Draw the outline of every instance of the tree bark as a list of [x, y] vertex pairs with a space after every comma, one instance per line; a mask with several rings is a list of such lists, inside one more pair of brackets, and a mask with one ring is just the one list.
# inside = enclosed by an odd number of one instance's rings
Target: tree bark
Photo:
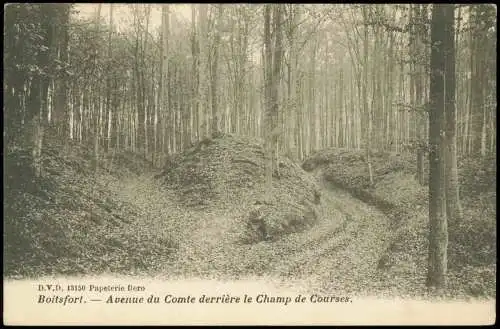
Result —
[[195, 140], [200, 140], [200, 125], [199, 100], [199, 54], [199, 46], [197, 37], [196, 14], [196, 6], [192, 6], [191, 13], [191, 22], [192, 26], [191, 39], [192, 66], [192, 99], [191, 103], [192, 119], [192, 128]]
[[444, 72], [445, 86], [444, 92], [445, 112], [445, 140], [446, 146], [445, 150], [446, 176], [446, 206], [447, 220], [455, 226], [463, 217], [459, 194], [459, 187], [457, 163], [456, 115], [455, 95], [456, 85], [455, 58], [455, 44], [454, 15], [453, 6], [445, 8], [445, 32], [443, 40], [443, 53], [445, 64]]
[[[277, 169], [278, 145], [279, 126], [278, 128], [279, 91], [282, 54], [281, 24], [282, 20], [282, 14], [280, 5], [271, 5], [267, 4], [264, 9], [264, 37], [265, 71], [265, 115], [266, 125], [265, 140], [267, 160], [266, 177], [266, 181], [268, 196], [271, 197], [272, 185], [272, 177], [275, 169]], [[273, 30], [271, 34], [271, 8], [273, 15]]]
[[167, 126], [168, 114], [170, 111], [169, 86], [168, 80], [169, 64], [169, 27], [170, 23], [169, 16], [169, 4], [162, 4], [162, 24], [161, 57], [160, 95], [159, 110], [159, 122], [161, 133], [161, 151], [162, 153], [160, 158], [163, 158], [165, 150], [165, 141]]
[[219, 51], [221, 27], [221, 23], [223, 12], [223, 8], [221, 4], [217, 4], [217, 10], [216, 27], [214, 41], [214, 51], [212, 60], [211, 75], [211, 96], [212, 100], [211, 107], [212, 117], [211, 136], [215, 135], [219, 132], [218, 103], [218, 69]]
[[[417, 174], [416, 172], [417, 179], [420, 185], [424, 185], [425, 183], [424, 158], [426, 145], [425, 134], [425, 124], [426, 122], [425, 117], [426, 113], [422, 108], [424, 105], [424, 81], [425, 77], [424, 66], [417, 62], [415, 73], [415, 106], [419, 109], [417, 115]], [[416, 18], [415, 27], [415, 55], [416, 60], [423, 60], [426, 56], [424, 45], [426, 33], [426, 29], [425, 20], [427, 16], [427, 11], [425, 7], [419, 4], [415, 4], [415, 20]]]
[[208, 74], [209, 70], [208, 55], [209, 48], [208, 47], [208, 29], [207, 4], [198, 4], [199, 12], [198, 32], [199, 56], [198, 58], [199, 62], [199, 77], [198, 108], [201, 128], [200, 129], [200, 140], [204, 137], [209, 137], [207, 133], [209, 129], [209, 117], [208, 113], [209, 99], [209, 85]]
[[264, 138], [266, 158], [266, 189], [269, 197], [271, 196], [272, 186], [272, 175], [273, 171], [272, 154], [272, 112], [273, 110], [271, 102], [272, 102], [271, 96], [272, 90], [272, 55], [271, 42], [272, 44], [271, 35], [271, 5], [266, 3], [264, 10], [264, 77], [264, 103], [265, 111]]
[[111, 98], [112, 94], [111, 89], [112, 88], [111, 83], [111, 69], [112, 49], [112, 41], [113, 19], [113, 5], [114, 4], [110, 3], [109, 14], [110, 21], [109, 25], [108, 44], [108, 62], [106, 84], [106, 108], [108, 112], [107, 149], [109, 152], [111, 149], [111, 142], [112, 120], [113, 116], [112, 115], [113, 111], [111, 106], [112, 102]]
[[[93, 134], [94, 134], [94, 150], [93, 167], [96, 172], [98, 168], [99, 154], [99, 140], [100, 142], [99, 133], [99, 127], [100, 123], [98, 114], [94, 112], [93, 114], [94, 118], [93, 122], [94, 128]], [[100, 20], [101, 14], [102, 4], [100, 3], [97, 10], [96, 27], [96, 37], [99, 38], [100, 26]], [[98, 65], [97, 60], [99, 53], [96, 47], [95, 54], [96, 62], [93, 64], [96, 66]], [[98, 97], [97, 105], [100, 110], [101, 106], [100, 97]], [[97, 80], [99, 85], [100, 78], [100, 74], [97, 72]], [[89, 95], [92, 97], [92, 93]]]
[[363, 5], [362, 9], [364, 26], [363, 49], [363, 106], [364, 114], [367, 115], [367, 130], [365, 139], [366, 157], [370, 186], [373, 186], [374, 184], [371, 160], [371, 149], [372, 127], [372, 110], [368, 104], [368, 16], [367, 7]]
[[445, 57], [445, 46], [450, 23], [449, 18], [453, 5], [434, 4], [432, 10], [431, 33], [431, 53], [430, 100], [429, 137], [430, 147], [429, 166], [430, 170], [429, 177], [429, 238], [428, 269], [426, 285], [430, 288], [442, 289], [446, 287], [448, 234], [446, 210], [444, 153], [443, 147], [444, 143], [445, 95], [445, 84], [444, 73], [446, 68]]
[[271, 95], [272, 113], [272, 129], [273, 133], [272, 138], [272, 145], [273, 155], [272, 153], [273, 170], [278, 170], [278, 142], [281, 131], [278, 121], [279, 109], [279, 90], [281, 83], [281, 70], [283, 53], [282, 44], [282, 18], [283, 14], [281, 5], [275, 5], [274, 8], [274, 32], [273, 30], [274, 38], [273, 71], [272, 76], [272, 91]]
[[[64, 77], [56, 79], [55, 84], [54, 120], [55, 122], [61, 138], [65, 138], [69, 136], [69, 130], [68, 101], [68, 82], [66, 77], [62, 75]], [[70, 4], [65, 4], [60, 8], [62, 9], [60, 25], [56, 28], [59, 30], [57, 37], [61, 39], [60, 44], [60, 59], [62, 63], [67, 63], [68, 59], [69, 29]]]
[[483, 23], [481, 17], [481, 5], [476, 5], [474, 6], [470, 6], [470, 20], [472, 25], [471, 30], [471, 42], [472, 42], [470, 55], [472, 76], [471, 74], [471, 97], [470, 106], [471, 122], [472, 128], [470, 132], [472, 135], [472, 152], [478, 155], [483, 155], [483, 139], [482, 139], [484, 127], [484, 100], [483, 69], [483, 64], [482, 47], [484, 42], [483, 31], [481, 31], [481, 26]]

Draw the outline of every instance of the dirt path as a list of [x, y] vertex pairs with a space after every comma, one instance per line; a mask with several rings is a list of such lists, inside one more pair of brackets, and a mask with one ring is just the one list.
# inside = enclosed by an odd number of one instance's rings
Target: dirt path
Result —
[[213, 212], [181, 207], [177, 199], [176, 191], [164, 188], [155, 177], [155, 172], [137, 177], [130, 177], [117, 181], [115, 185], [110, 187], [123, 202], [133, 203], [139, 211], [140, 220], [145, 221], [144, 225], [150, 225], [154, 223], [158, 230], [173, 232], [170, 237], [175, 243], [177, 251], [172, 259], [165, 265], [165, 269], [162, 274], [154, 273], [163, 277], [175, 278], [180, 277], [207, 277], [219, 270], [221, 261], [224, 257], [224, 250], [228, 248], [231, 243], [230, 239], [224, 238], [232, 234], [229, 220], [230, 214], [225, 214], [221, 212]]
[[386, 238], [389, 232], [387, 217], [379, 211], [324, 181], [319, 171], [314, 174], [317, 178], [322, 190], [322, 200], [318, 224], [306, 232], [291, 234], [275, 242], [261, 242], [253, 245], [235, 244], [233, 239], [227, 237], [233, 233], [231, 214], [215, 213], [182, 209], [175, 205], [175, 191], [161, 190], [152, 175], [124, 180], [114, 187], [122, 199], [138, 205], [144, 217], [163, 223], [158, 228], [178, 232], [173, 238], [178, 242], [178, 250], [172, 262], [165, 265], [165, 277], [205, 277], [225, 279], [256, 277], [265, 278], [304, 292], [334, 292], [360, 295], [377, 293], [388, 288], [377, 276], [377, 263], [382, 252], [387, 246]]
[[322, 202], [319, 223], [311, 229], [302, 233], [293, 234], [279, 241], [269, 244], [263, 243], [256, 245], [254, 249], [258, 249], [257, 253], [267, 260], [268, 271], [296, 285], [303, 285], [303, 290], [329, 292], [335, 291], [360, 295], [387, 289], [377, 277], [377, 266], [380, 255], [387, 247], [386, 239], [389, 232], [387, 217], [378, 210], [353, 197], [348, 193], [332, 186], [323, 180], [321, 172], [314, 173], [322, 189]]

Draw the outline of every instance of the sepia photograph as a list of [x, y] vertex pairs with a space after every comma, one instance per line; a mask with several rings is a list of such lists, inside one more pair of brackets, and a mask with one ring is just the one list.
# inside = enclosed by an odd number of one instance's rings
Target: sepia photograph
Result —
[[496, 216], [497, 6], [493, 4], [438, 4], [142, 3], [4, 3], [3, 120], [4, 324], [139, 324], [253, 324], [268, 325], [291, 324], [493, 324], [496, 319]]

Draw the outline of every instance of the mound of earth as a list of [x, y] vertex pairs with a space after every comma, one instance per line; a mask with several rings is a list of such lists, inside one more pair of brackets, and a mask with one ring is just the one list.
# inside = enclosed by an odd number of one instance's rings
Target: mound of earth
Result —
[[182, 153], [170, 158], [163, 172], [156, 177], [176, 191], [181, 204], [190, 208], [204, 209], [206, 211], [213, 210], [230, 209], [233, 215], [242, 219], [242, 240], [249, 243], [265, 240], [273, 240], [284, 234], [300, 231], [312, 226], [316, 222], [317, 216], [316, 206], [320, 201], [320, 192], [314, 180], [298, 165], [286, 157], [279, 157], [278, 167], [273, 174], [273, 184], [271, 193], [267, 189], [265, 178], [266, 159], [261, 141], [254, 138], [235, 136], [226, 134], [203, 140]]
[[114, 164], [108, 159], [102, 159], [96, 171], [92, 164], [92, 148], [73, 143], [62, 145], [57, 139], [48, 137], [42, 153], [43, 175], [39, 178], [33, 176], [29, 166], [31, 158], [29, 153], [21, 149], [8, 151], [4, 160], [4, 272], [7, 277], [35, 277], [44, 275], [90, 273], [94, 274], [106, 272], [129, 273], [134, 270], [151, 269], [162, 264], [162, 258], [172, 253], [174, 246], [168, 236], [161, 232], [152, 231], [147, 227], [134, 205], [120, 201], [110, 188], [110, 184], [119, 180], [121, 176], [132, 175], [140, 169], [148, 166], [147, 162], [127, 153], [114, 155]]

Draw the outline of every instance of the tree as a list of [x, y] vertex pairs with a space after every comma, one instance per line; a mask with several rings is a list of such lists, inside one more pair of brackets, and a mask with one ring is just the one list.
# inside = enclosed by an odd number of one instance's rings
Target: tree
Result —
[[297, 77], [298, 63], [299, 60], [297, 47], [298, 25], [301, 15], [301, 10], [300, 5], [294, 4], [286, 5], [288, 10], [287, 29], [286, 34], [289, 48], [287, 80], [287, 86], [288, 98], [287, 102], [288, 106], [287, 117], [288, 121], [286, 127], [289, 132], [286, 136], [288, 141], [288, 146], [287, 154], [292, 159], [296, 159], [300, 157], [297, 148], [297, 132], [300, 127], [298, 121], [298, 116], [299, 110], [297, 105], [298, 81]]
[[276, 5], [274, 8], [273, 23], [274, 21], [274, 29], [273, 33], [274, 37], [274, 51], [273, 55], [272, 78], [271, 100], [272, 108], [271, 114], [272, 120], [271, 126], [272, 130], [271, 141], [273, 170], [278, 170], [278, 141], [280, 133], [280, 128], [278, 125], [279, 105], [279, 91], [281, 83], [281, 72], [283, 57], [283, 44], [282, 35], [283, 13], [283, 9], [282, 5]]
[[417, 171], [416, 176], [419, 184], [424, 185], [424, 158], [426, 142], [425, 139], [425, 125], [426, 121], [425, 101], [425, 91], [424, 87], [425, 79], [425, 61], [427, 58], [427, 53], [425, 43], [427, 40], [427, 23], [426, 25], [427, 10], [426, 5], [413, 4], [412, 27], [412, 32], [414, 34], [410, 36], [410, 53], [412, 65], [411, 79], [413, 88], [411, 97], [412, 101], [412, 106], [417, 115], [416, 130]]
[[[267, 163], [266, 174], [267, 190], [270, 194], [272, 187], [272, 178], [274, 170], [277, 170], [277, 153], [279, 129], [278, 125], [279, 95], [278, 96], [281, 75], [282, 47], [282, 35], [281, 26], [283, 13], [280, 5], [265, 5], [264, 12], [264, 32], [265, 76], [265, 125], [265, 137]], [[271, 22], [271, 8], [272, 10], [272, 25]]]
[[42, 164], [41, 160], [43, 140], [46, 124], [48, 101], [47, 97], [50, 81], [50, 76], [54, 73], [51, 69], [51, 61], [54, 55], [54, 30], [55, 28], [53, 19], [56, 15], [56, 9], [53, 5], [47, 4], [42, 4], [40, 8], [41, 39], [43, 40], [37, 59], [38, 66], [43, 72], [36, 80], [31, 83], [29, 110], [28, 122], [31, 122], [31, 129], [28, 128], [29, 136], [32, 143], [32, 166], [35, 177], [40, 177], [42, 174]]
[[271, 20], [271, 5], [267, 4], [264, 9], [264, 85], [265, 125], [264, 123], [265, 131], [264, 136], [265, 152], [267, 160], [266, 167], [266, 179], [267, 191], [270, 195], [272, 188], [272, 176], [273, 172], [272, 153], [272, 147], [271, 132], [273, 128], [272, 123], [273, 108], [271, 103], [272, 81], [272, 53]]
[[444, 157], [445, 161], [446, 183], [446, 210], [448, 221], [452, 221], [453, 225], [460, 221], [463, 217], [459, 194], [459, 187], [457, 163], [457, 149], [456, 126], [456, 106], [455, 102], [456, 86], [455, 53], [454, 10], [447, 7], [446, 16], [446, 21], [448, 24], [446, 27], [446, 32], [443, 39], [443, 53], [445, 65], [444, 70], [444, 78], [445, 82], [444, 93], [445, 117], [445, 127], [444, 131], [445, 141], [445, 152]]
[[[69, 129], [70, 127], [68, 113], [68, 104], [67, 100], [68, 94], [68, 78], [63, 69], [61, 70], [54, 80], [55, 89], [54, 110], [54, 122], [59, 132], [59, 136], [63, 138], [69, 135]], [[71, 4], [65, 4], [61, 5], [60, 4], [58, 16], [52, 18], [55, 19], [59, 18], [59, 22], [56, 23], [55, 29], [56, 33], [54, 42], [60, 44], [56, 45], [59, 53], [59, 59], [61, 67], [64, 67], [68, 61], [69, 31], [69, 21]]]
[[213, 135], [219, 132], [218, 104], [218, 72], [219, 50], [222, 18], [223, 16], [223, 8], [221, 4], [218, 4], [217, 7], [216, 26], [213, 49], [213, 53], [211, 57], [211, 73], [211, 96], [212, 100], [211, 107], [212, 120], [211, 133], [212, 137]]
[[[427, 280], [426, 284], [430, 288], [442, 289], [446, 287], [448, 237], [445, 189], [445, 154], [444, 150], [445, 142], [445, 113], [447, 106], [454, 97], [454, 74], [449, 71], [454, 65], [446, 62], [448, 57], [453, 51], [454, 6], [445, 4], [435, 4], [432, 9], [431, 32], [430, 90], [429, 137], [430, 148], [429, 153], [429, 224], [429, 254]], [[447, 95], [446, 92], [452, 92], [452, 95]]]
[[107, 71], [106, 84], [106, 108], [108, 113], [107, 138], [107, 150], [110, 151], [111, 149], [111, 138], [113, 119], [113, 113], [115, 112], [112, 108], [112, 101], [111, 78], [112, 74], [111, 69], [112, 49], [112, 44], [113, 22], [113, 4], [109, 4], [109, 16], [110, 24], [109, 22], [108, 41], [108, 55], [107, 53], [108, 59]]
[[159, 90], [159, 115], [155, 112], [155, 120], [157, 120], [161, 130], [161, 149], [162, 155], [165, 151], [165, 142], [166, 124], [165, 120], [167, 111], [169, 111], [169, 105], [168, 90], [169, 86], [168, 82], [169, 54], [169, 36], [170, 32], [169, 28], [170, 24], [169, 17], [169, 4], [163, 4], [161, 8], [162, 10], [162, 18], [160, 48], [160, 67]]
[[373, 108], [370, 107], [368, 103], [368, 18], [368, 8], [365, 6], [362, 7], [363, 21], [364, 28], [363, 31], [363, 111], [367, 118], [367, 129], [365, 141], [366, 146], [366, 160], [368, 168], [368, 174], [371, 187], [374, 184], [371, 159], [371, 150], [372, 128], [372, 115]]
[[209, 137], [208, 132], [210, 128], [209, 123], [209, 87], [210, 89], [209, 80], [209, 74], [210, 64], [208, 59], [209, 55], [208, 38], [208, 4], [198, 4], [198, 31], [197, 35], [198, 39], [198, 96], [198, 107], [199, 115], [198, 115], [200, 122], [199, 135], [200, 141], [204, 137]]
[[[99, 153], [99, 141], [100, 143], [99, 135], [101, 122], [97, 113], [93, 113], [92, 115], [94, 119], [93, 125], [94, 131], [93, 130], [94, 148], [94, 153], [93, 166], [96, 171], [98, 167]], [[99, 4], [98, 6], [95, 27], [96, 31], [95, 34], [96, 38], [99, 38], [100, 28], [100, 23], [102, 4]], [[99, 53], [98, 46], [95, 49], [95, 57], [93, 70], [96, 71], [97, 75], [98, 87], [100, 84], [100, 76], [98, 64]], [[101, 104], [101, 99], [100, 94], [97, 94], [98, 100], [97, 104], [99, 111], [102, 109]]]

